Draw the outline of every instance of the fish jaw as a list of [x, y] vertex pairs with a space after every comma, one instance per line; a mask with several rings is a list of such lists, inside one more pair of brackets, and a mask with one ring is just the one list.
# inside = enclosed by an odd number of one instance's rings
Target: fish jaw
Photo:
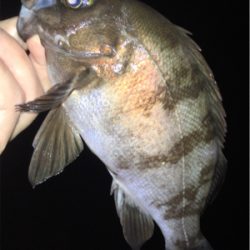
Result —
[[38, 32], [37, 27], [37, 12], [40, 10], [54, 6], [56, 4], [56, 0], [50, 0], [42, 1], [44, 0], [33, 1], [29, 1], [23, 0], [22, 2], [22, 6], [20, 11], [18, 20], [17, 25], [17, 29], [21, 38], [25, 41], [29, 38], [34, 35]]
[[29, 23], [33, 23], [33, 22], [35, 18], [35, 14], [33, 10], [29, 9], [23, 5], [22, 6], [19, 16], [17, 24], [17, 29], [19, 34], [21, 38], [25, 41], [33, 35], [35, 34], [34, 29]]

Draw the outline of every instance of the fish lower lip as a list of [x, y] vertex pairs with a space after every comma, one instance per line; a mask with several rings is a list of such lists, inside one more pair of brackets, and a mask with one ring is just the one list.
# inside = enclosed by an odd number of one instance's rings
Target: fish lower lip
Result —
[[33, 35], [32, 28], [30, 24], [33, 20], [35, 16], [34, 12], [30, 9], [29, 9], [24, 6], [22, 6], [19, 16], [17, 24], [17, 29], [19, 34], [21, 38], [25, 41], [30, 37]]

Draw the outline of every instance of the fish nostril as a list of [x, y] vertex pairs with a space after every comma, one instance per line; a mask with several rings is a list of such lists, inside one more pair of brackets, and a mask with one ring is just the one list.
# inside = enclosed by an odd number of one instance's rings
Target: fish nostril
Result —
[[63, 45], [63, 41], [61, 40], [59, 40], [57, 44], [58, 44], [58, 46], [62, 47]]
[[68, 42], [63, 36], [58, 34], [58, 36], [57, 34], [54, 38], [54, 43], [60, 47], [63, 47], [64, 45], [69, 46]]
[[21, 0], [22, 3], [26, 8], [30, 9], [35, 5], [37, 1], [35, 0]]

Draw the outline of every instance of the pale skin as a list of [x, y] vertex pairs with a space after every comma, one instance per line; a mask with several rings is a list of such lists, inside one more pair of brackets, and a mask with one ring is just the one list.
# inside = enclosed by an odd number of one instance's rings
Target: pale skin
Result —
[[[37, 35], [31, 38], [25, 43], [19, 38], [16, 29], [17, 16], [6, 20], [0, 21], [0, 90], [0, 154], [3, 152], [8, 142], [17, 136], [22, 131], [31, 124], [37, 115], [33, 113], [20, 113], [15, 110], [15, 105], [30, 101], [41, 95], [50, 88], [50, 83], [47, 72], [44, 48], [43, 48]], [[27, 53], [29, 50], [29, 56]]]

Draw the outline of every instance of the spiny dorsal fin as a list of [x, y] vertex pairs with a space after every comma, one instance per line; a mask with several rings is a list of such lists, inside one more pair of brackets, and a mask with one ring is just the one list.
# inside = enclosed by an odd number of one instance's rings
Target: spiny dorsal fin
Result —
[[211, 117], [213, 120], [215, 133], [219, 140], [220, 147], [224, 143], [224, 139], [226, 132], [227, 128], [226, 127], [226, 123], [225, 119], [226, 115], [222, 105], [222, 98], [220, 94], [218, 86], [214, 78], [213, 73], [200, 52], [201, 49], [199, 47], [188, 35], [191, 33], [178, 26], [174, 26], [177, 28], [177, 34], [179, 38], [180, 43], [183, 43], [183, 47], [188, 47], [190, 54], [199, 66], [202, 73], [206, 76], [207, 80], [205, 87], [206, 88], [206, 92], [208, 96], [208, 101], [211, 108]]
[[154, 223], [151, 217], [143, 212], [119, 186], [117, 183], [113, 182], [112, 187], [112, 193], [114, 193], [114, 198], [117, 212], [123, 229], [123, 233], [126, 240], [133, 250], [139, 250], [142, 245], [149, 239], [152, 237], [154, 229]]
[[33, 145], [35, 149], [32, 157], [29, 169], [29, 179], [32, 185], [35, 186], [43, 182], [49, 178], [58, 174], [62, 172], [64, 167], [71, 163], [75, 159], [76, 159], [83, 149], [83, 143], [81, 138], [78, 132], [72, 125], [67, 116], [62, 106], [58, 108], [50, 111], [39, 130], [34, 140]]
[[209, 115], [211, 120], [210, 123], [213, 124], [213, 129], [217, 140], [218, 150], [218, 155], [211, 186], [207, 200], [207, 204], [213, 201], [217, 195], [224, 181], [226, 173], [227, 167], [227, 162], [222, 152], [223, 144], [225, 140], [225, 136], [227, 129], [226, 123], [225, 119], [226, 115], [222, 105], [222, 98], [220, 94], [219, 89], [215, 80], [212, 72], [203, 57], [198, 46], [188, 35], [190, 34], [180, 27], [176, 26], [180, 38], [179, 40], [183, 43], [189, 48], [190, 54], [193, 58], [198, 64], [201, 70], [201, 73], [203, 73], [207, 80], [205, 85], [205, 89], [207, 94], [207, 100], [210, 111]]

